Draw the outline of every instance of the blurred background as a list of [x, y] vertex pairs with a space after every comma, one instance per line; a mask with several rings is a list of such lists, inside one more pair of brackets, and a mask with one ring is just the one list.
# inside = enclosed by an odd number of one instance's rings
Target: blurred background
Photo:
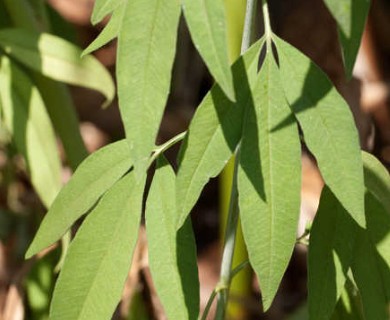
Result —
[[[372, 0], [372, 5], [366, 25], [352, 80], [347, 81], [344, 75], [336, 25], [334, 20], [321, 0], [273, 0], [269, 2], [274, 32], [301, 50], [313, 60], [324, 70], [347, 101], [354, 115], [362, 148], [374, 154], [389, 168], [390, 161], [390, 0]], [[57, 274], [55, 270], [61, 251], [59, 247], [54, 246], [33, 259], [24, 261], [24, 254], [44, 215], [45, 209], [34, 192], [27, 176], [23, 160], [10, 142], [6, 131], [0, 128], [0, 319], [8, 320], [35, 319], [47, 319], [51, 295]], [[259, 301], [261, 294], [255, 278], [247, 268], [235, 284], [231, 296], [232, 302], [229, 314], [230, 319], [306, 319], [306, 259], [307, 247], [304, 243], [297, 245], [274, 304], [266, 314], [262, 313]], [[196, 108], [213, 83], [207, 69], [193, 46], [183, 19], [180, 25], [176, 60], [174, 68], [171, 92], [157, 143], [161, 143], [186, 129]], [[224, 179], [214, 179], [208, 184], [192, 213], [198, 248], [198, 262], [201, 287], [201, 302], [203, 309], [219, 277], [220, 254], [223, 214], [223, 203], [227, 201], [224, 192], [229, 179], [227, 174]], [[69, 87], [79, 117], [81, 134], [89, 153], [108, 143], [125, 137], [116, 99], [108, 109], [100, 109], [104, 99], [99, 93], [76, 87]], [[148, 268], [146, 236], [141, 232], [133, 262], [123, 293], [123, 298], [116, 311], [113, 319], [165, 319], [164, 313], [155, 291]], [[109, 20], [92, 27], [90, 21], [94, 0], [49, 0], [44, 4], [48, 11], [53, 33], [74, 43], [83, 48], [93, 41]], [[302, 162], [303, 172], [301, 215], [297, 236], [302, 235], [314, 216], [322, 186], [322, 179], [310, 154], [303, 148]], [[93, 54], [104, 64], [114, 77], [115, 73], [116, 43], [113, 41]], [[70, 178], [72, 171], [63, 157], [63, 184]], [[178, 150], [178, 145], [167, 152], [168, 159], [174, 163]], [[262, 34], [262, 23], [259, 11], [257, 33]], [[235, 5], [243, 8], [245, 0], [237, 0]], [[0, 20], [8, 16], [5, 11], [0, 14]], [[231, 5], [233, 1], [225, 0], [227, 6]], [[238, 39], [228, 39], [232, 42]]]

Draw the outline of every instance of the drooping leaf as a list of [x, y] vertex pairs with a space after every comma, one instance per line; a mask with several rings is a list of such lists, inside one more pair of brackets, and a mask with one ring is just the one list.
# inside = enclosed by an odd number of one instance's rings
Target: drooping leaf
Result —
[[49, 78], [70, 84], [84, 87], [99, 91], [106, 97], [107, 103], [111, 102], [115, 94], [115, 88], [109, 72], [105, 68], [99, 61], [90, 55], [82, 59], [80, 57], [82, 51], [78, 47], [58, 37], [49, 34], [32, 32], [28, 30], [20, 29], [2, 29], [0, 32], [0, 47], [14, 59], [34, 70], [41, 73]]
[[41, 96], [38, 90], [29, 77], [17, 65], [13, 63], [5, 56], [1, 57], [0, 78], [0, 98], [2, 101], [2, 111], [5, 124], [12, 136], [14, 142], [18, 150], [25, 158], [31, 181], [41, 200], [48, 207], [50, 206], [59, 191], [61, 187], [61, 165], [58, 153], [55, 135]]
[[361, 296], [352, 280], [348, 277], [343, 291], [339, 300], [337, 304], [334, 312], [330, 320], [365, 320], [364, 318], [362, 306]]
[[177, 30], [181, 10], [179, 0], [170, 1], [156, 0], [145, 1], [141, 0], [133, 0], [128, 2], [124, 8], [125, 11], [121, 29], [118, 37], [117, 70], [119, 104], [128, 142], [130, 146], [131, 155], [133, 159], [137, 177], [145, 171], [151, 151], [154, 147], [157, 134], [169, 92], [172, 67], [176, 48]]
[[91, 18], [91, 21], [94, 25], [100, 22], [104, 18], [108, 15], [110, 14], [123, 4], [124, 2], [128, 0], [96, 0], [94, 6]]
[[177, 192], [178, 226], [182, 225], [198, 198], [204, 186], [209, 179], [218, 175], [231, 157], [241, 137], [242, 116], [248, 99], [249, 87], [256, 77], [258, 60], [263, 40], [262, 38], [250, 48], [232, 67], [237, 97], [237, 103], [230, 102], [218, 85], [214, 85], [209, 94], [203, 99], [192, 120], [186, 137], [180, 151], [176, 188]]
[[26, 254], [26, 258], [30, 257], [59, 239], [72, 225], [75, 221], [88, 211], [113, 184], [130, 169], [132, 163], [129, 157], [129, 151], [128, 146], [125, 140], [120, 141], [109, 145], [99, 150], [88, 157], [80, 166], [76, 171], [69, 182], [60, 192], [43, 220], [35, 237]]
[[235, 100], [235, 92], [233, 83], [233, 79], [230, 68], [228, 56], [226, 20], [223, 1], [219, 0], [183, 0], [183, 9], [186, 21], [193, 41], [196, 47], [209, 69], [211, 73], [227, 97], [231, 100]]
[[[373, 319], [384, 320], [389, 319], [390, 315], [389, 310], [389, 306], [390, 298], [389, 294], [390, 278], [390, 270], [389, 265], [384, 262], [376, 250], [369, 237], [369, 235], [365, 230], [361, 229], [359, 235], [355, 257], [352, 269], [355, 280], [361, 294], [363, 305], [364, 314], [366, 319]], [[374, 212], [370, 212], [370, 214], [375, 214]], [[376, 201], [373, 197], [371, 200]], [[370, 203], [367, 207], [371, 207]], [[389, 245], [389, 240], [386, 244]]]
[[120, 9], [115, 10], [110, 18], [109, 22], [107, 24], [95, 40], [83, 51], [82, 56], [86, 55], [100, 48], [115, 38], [116, 38], [120, 30], [123, 19], [124, 13], [122, 6], [121, 5]]
[[339, 93], [338, 93], [324, 73], [307, 57], [290, 45], [275, 36], [275, 41], [278, 51], [280, 65], [285, 93], [292, 109], [303, 131], [305, 143], [316, 159], [322, 176], [329, 187], [345, 208], [358, 223], [364, 227], [365, 223], [364, 210], [364, 187], [362, 163], [357, 130], [350, 109]]
[[[199, 312], [199, 282], [197, 273], [196, 254], [195, 242], [182, 241], [180, 238], [180, 232], [176, 231], [176, 212], [175, 173], [165, 159], [159, 159], [158, 165], [149, 194], [146, 206], [146, 230], [148, 242], [149, 263], [150, 269], [155, 286], [163, 305], [168, 319], [197, 319]], [[193, 276], [190, 283], [182, 281], [181, 276], [188, 276], [188, 273]], [[180, 260], [185, 260], [184, 270], [179, 269]], [[179, 255], [179, 246], [183, 247], [181, 251], [185, 255]]]
[[325, 186], [322, 192], [319, 207], [311, 229], [308, 262], [308, 295], [310, 319], [329, 319], [333, 313], [337, 302], [344, 288], [348, 271], [353, 262], [354, 252], [354, 248], [358, 230], [357, 226], [349, 216], [347, 212], [327, 186]]
[[240, 214], [244, 238], [248, 249], [249, 260], [259, 278], [264, 310], [269, 309], [289, 261], [295, 244], [300, 204], [301, 163], [300, 162], [301, 150], [297, 126], [294, 121], [283, 128], [277, 128], [278, 123], [286, 117], [292, 116], [291, 111], [284, 96], [277, 66], [272, 57], [272, 53], [268, 52], [246, 108], [245, 118], [243, 123], [241, 148], [239, 157], [238, 184]]
[[389, 173], [385, 167], [381, 164], [379, 160], [372, 155], [368, 153], [363, 151], [362, 156], [364, 168], [364, 179], [366, 187], [378, 200], [382, 204], [390, 215], [390, 177]]
[[89, 319], [103, 320], [110, 319], [121, 296], [125, 280], [129, 270], [133, 253], [137, 239], [141, 215], [144, 184], [144, 179], [137, 184], [133, 170], [120, 180], [105, 194], [100, 202], [83, 223], [70, 246], [64, 265], [57, 282], [54, 293], [51, 306], [50, 319], [73, 320]]
[[355, 63], [367, 17], [370, 5], [370, 0], [324, 0], [325, 3], [335, 19], [338, 25], [344, 61], [347, 76], [349, 79], [352, 75], [353, 68]]

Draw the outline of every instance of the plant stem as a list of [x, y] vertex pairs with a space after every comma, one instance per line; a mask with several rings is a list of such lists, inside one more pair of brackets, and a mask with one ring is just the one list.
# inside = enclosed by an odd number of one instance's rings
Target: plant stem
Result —
[[267, 45], [268, 47], [271, 43], [272, 31], [270, 22], [268, 5], [267, 0], [263, 0], [263, 4], [262, 9], [263, 13], [264, 25], [264, 31], [267, 43]]
[[[228, 216], [227, 220], [224, 246], [222, 260], [221, 264], [220, 279], [217, 287], [222, 288], [219, 292], [217, 306], [216, 319], [224, 319], [226, 307], [227, 307], [229, 290], [232, 274], [232, 263], [236, 238], [236, 233], [239, 213], [238, 202], [237, 176], [238, 170], [240, 147], [240, 143], [236, 150], [235, 154], [233, 178]], [[257, 4], [257, 0], [247, 0], [246, 12], [244, 26], [243, 36], [241, 48], [241, 54], [243, 54], [249, 47], [251, 43], [255, 15]]]

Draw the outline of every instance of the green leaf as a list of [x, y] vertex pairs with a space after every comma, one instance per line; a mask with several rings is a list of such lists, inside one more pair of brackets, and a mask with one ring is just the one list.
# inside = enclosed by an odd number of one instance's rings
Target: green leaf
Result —
[[211, 73], [226, 95], [231, 100], [235, 100], [235, 94], [232, 75], [230, 69], [228, 56], [226, 19], [222, 0], [183, 0], [183, 8], [186, 21], [193, 41], [196, 47], [209, 69]]
[[[368, 233], [361, 229], [360, 231], [358, 243], [355, 255], [355, 259], [352, 268], [354, 278], [361, 294], [363, 304], [363, 308], [366, 319], [372, 319], [385, 320], [390, 318], [389, 307], [390, 270], [389, 265], [384, 262], [378, 254], [373, 244], [370, 240]], [[368, 204], [368, 208], [370, 208], [372, 204]], [[371, 215], [376, 213], [370, 212]], [[373, 197], [372, 200], [376, 201]]]
[[239, 156], [238, 185], [240, 215], [243, 233], [249, 256], [249, 260], [259, 279], [262, 296], [264, 310], [269, 309], [289, 261], [296, 241], [296, 233], [300, 208], [301, 158], [301, 150], [297, 126], [294, 121], [284, 127], [278, 128], [279, 122], [292, 115], [284, 96], [278, 69], [270, 51], [267, 55], [261, 69], [246, 110], [243, 126], [241, 148]]
[[186, 137], [180, 151], [179, 168], [177, 176], [176, 190], [177, 194], [178, 227], [182, 225], [196, 202], [203, 188], [209, 179], [218, 175], [231, 157], [241, 137], [242, 116], [248, 99], [250, 85], [256, 77], [257, 73], [258, 58], [260, 53], [260, 48], [264, 42], [262, 38], [248, 50], [232, 67], [237, 98], [237, 103], [231, 102], [225, 95], [220, 87], [216, 83], [198, 108], [192, 120]]
[[[197, 273], [196, 254], [195, 242], [183, 242], [180, 238], [181, 232], [177, 233], [175, 221], [176, 217], [175, 173], [165, 159], [160, 158], [157, 165], [157, 169], [153, 179], [146, 206], [146, 230], [148, 242], [149, 266], [157, 292], [162, 302], [168, 319], [197, 319], [199, 312], [199, 282]], [[188, 276], [189, 273], [194, 276], [189, 283], [185, 283], [181, 280], [181, 276]], [[179, 260], [186, 260], [183, 270], [179, 270]], [[179, 248], [181, 245], [184, 255], [179, 255]]]
[[133, 253], [137, 239], [141, 214], [145, 176], [141, 183], [136, 182], [134, 171], [130, 173], [116, 183], [103, 197], [97, 206], [86, 219], [80, 228], [69, 248], [68, 254], [56, 285], [51, 306], [50, 319], [73, 320], [89, 319], [103, 320], [110, 319], [121, 297], [123, 286], [129, 270]]
[[319, 207], [311, 230], [308, 260], [308, 295], [310, 319], [330, 319], [339, 298], [343, 291], [347, 276], [347, 273], [353, 261], [356, 236], [358, 231], [357, 226], [340, 203], [327, 186], [325, 186], [322, 192]]
[[338, 25], [339, 29], [344, 61], [347, 77], [351, 78], [353, 69], [360, 45], [362, 36], [364, 29], [366, 20], [369, 10], [370, 4], [370, 0], [324, 0], [325, 3], [335, 19]]
[[117, 70], [119, 104], [128, 142], [130, 146], [131, 155], [134, 160], [135, 171], [137, 176], [146, 170], [150, 154], [154, 147], [157, 134], [169, 92], [172, 68], [176, 47], [177, 31], [180, 14], [180, 5], [178, 0], [171, 1], [155, 0], [146, 1], [142, 0], [132, 0], [127, 3], [120, 33], [118, 37]]
[[364, 168], [364, 179], [366, 187], [378, 200], [382, 204], [390, 215], [390, 177], [389, 173], [385, 167], [381, 164], [379, 160], [372, 155], [368, 153], [363, 151], [362, 156]]
[[66, 41], [58, 37], [44, 33], [37, 33], [22, 29], [2, 29], [0, 32], [0, 47], [14, 59], [34, 70], [41, 73], [46, 76], [55, 80], [96, 90], [102, 93], [107, 98], [106, 105], [113, 100], [115, 93], [115, 88], [110, 74], [99, 61], [90, 55], [80, 60], [81, 49]]
[[82, 52], [82, 57], [100, 48], [118, 36], [123, 20], [124, 12], [122, 7], [119, 9], [114, 11], [109, 21], [105, 27], [94, 41]]
[[130, 169], [132, 163], [129, 157], [129, 151], [128, 146], [125, 140], [111, 144], [99, 150], [91, 155], [81, 164], [65, 187], [60, 192], [43, 220], [35, 237], [26, 254], [27, 259], [58, 240], [72, 225], [75, 221], [88, 211], [113, 184]]
[[114, 11], [114, 12], [119, 10], [115, 10], [117, 9], [124, 3], [128, 0], [96, 0], [94, 6], [91, 18], [91, 22], [95, 25], [105, 18], [108, 15]]
[[34, 187], [45, 206], [49, 207], [59, 191], [61, 187], [61, 165], [58, 153], [55, 135], [41, 96], [38, 90], [30, 79], [17, 65], [13, 63], [5, 56], [1, 57], [0, 72], [0, 98], [2, 101], [2, 111], [5, 124], [12, 136], [18, 150], [25, 158], [31, 181]]
[[357, 289], [352, 280], [348, 277], [346, 281], [346, 284], [339, 300], [336, 306], [335, 312], [333, 314], [331, 320], [365, 320], [363, 314], [362, 303], [360, 294]]
[[275, 41], [277, 48], [285, 93], [292, 109], [303, 131], [305, 143], [316, 159], [322, 176], [329, 187], [345, 208], [358, 223], [361, 227], [365, 227], [364, 204], [364, 187], [362, 163], [358, 135], [351, 111], [346, 103], [323, 72], [303, 54], [293, 47], [275, 36]]

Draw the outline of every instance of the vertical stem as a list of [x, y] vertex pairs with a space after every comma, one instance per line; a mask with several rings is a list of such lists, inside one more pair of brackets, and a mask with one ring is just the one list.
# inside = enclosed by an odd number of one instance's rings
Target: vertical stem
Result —
[[268, 5], [267, 0], [263, 0], [263, 4], [262, 8], [263, 14], [264, 24], [265, 38], [266, 36], [267, 47], [270, 47], [271, 43], [272, 31], [270, 22]]
[[[229, 210], [226, 229], [225, 241], [221, 265], [220, 278], [218, 287], [220, 288], [217, 307], [216, 319], [224, 319], [225, 311], [227, 306], [230, 282], [231, 282], [232, 263], [234, 251], [239, 212], [238, 203], [237, 176], [239, 160], [240, 146], [239, 144], [235, 153], [234, 168]], [[241, 48], [241, 55], [250, 47], [253, 30], [254, 20], [257, 4], [257, 0], [247, 0], [246, 12], [244, 26], [243, 36]]]

